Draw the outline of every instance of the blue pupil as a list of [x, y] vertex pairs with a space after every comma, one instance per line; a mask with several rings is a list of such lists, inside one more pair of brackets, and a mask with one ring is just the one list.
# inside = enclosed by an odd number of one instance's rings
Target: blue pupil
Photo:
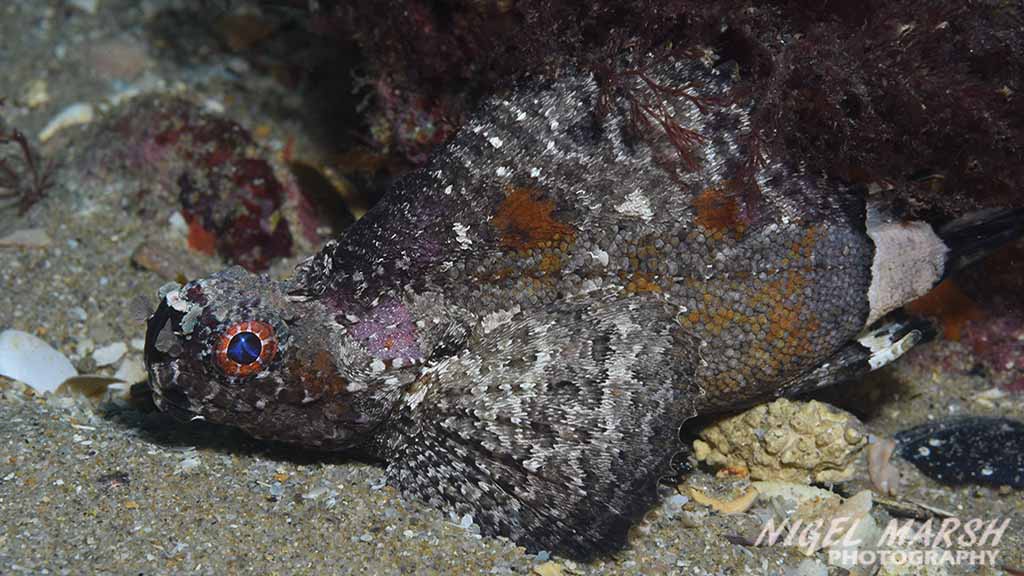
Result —
[[260, 337], [251, 332], [241, 332], [232, 337], [227, 348], [227, 354], [228, 358], [237, 363], [243, 365], [251, 364], [259, 358], [262, 348], [262, 343]]

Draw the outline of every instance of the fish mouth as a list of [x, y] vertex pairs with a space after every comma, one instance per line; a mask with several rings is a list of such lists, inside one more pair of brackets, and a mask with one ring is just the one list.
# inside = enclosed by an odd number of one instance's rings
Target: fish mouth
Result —
[[161, 392], [154, 386], [153, 393], [153, 401], [159, 410], [168, 414], [176, 420], [183, 421], [190, 421], [202, 416], [187, 407], [187, 399], [179, 391], [178, 396], [182, 397], [175, 400], [171, 399], [177, 391], [173, 389], [169, 390], [170, 394]]
[[175, 357], [173, 343], [168, 342], [168, 336], [173, 337], [176, 343], [177, 339], [174, 335], [172, 318], [176, 315], [181, 317], [181, 314], [171, 308], [165, 300], [161, 300], [157, 308], [148, 318], [144, 349], [144, 361], [152, 379], [154, 366], [167, 363]]
[[183, 352], [182, 344], [174, 331], [175, 326], [179, 325], [183, 314], [169, 306], [165, 300], [161, 300], [157, 308], [150, 316], [148, 320], [143, 354], [154, 402], [160, 410], [168, 413], [177, 419], [187, 421], [192, 419], [198, 414], [190, 408], [190, 403], [186, 394], [174, 386], [176, 375], [174, 363]]

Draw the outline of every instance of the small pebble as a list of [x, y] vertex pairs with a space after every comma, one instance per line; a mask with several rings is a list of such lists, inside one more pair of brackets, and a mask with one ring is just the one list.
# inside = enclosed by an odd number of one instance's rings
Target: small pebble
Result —
[[188, 472], [196, 468], [201, 465], [201, 460], [195, 456], [191, 456], [182, 460], [177, 464], [176, 468], [177, 472], [182, 473]]
[[47, 248], [52, 242], [46, 231], [41, 228], [28, 229], [18, 230], [0, 238], [0, 247], [39, 248]]
[[321, 486], [308, 491], [300, 496], [305, 500], [316, 500], [327, 492], [328, 488]]
[[141, 358], [133, 356], [125, 359], [116, 372], [114, 376], [116, 379], [128, 384], [132, 384], [145, 381], [147, 378], [147, 372]]
[[36, 79], [29, 84], [24, 97], [25, 103], [29, 108], [37, 108], [46, 105], [50, 100], [47, 83], [45, 79]]
[[118, 38], [108, 39], [95, 44], [86, 49], [86, 59], [95, 74], [100, 77], [111, 81], [129, 82], [140, 75], [150, 62], [144, 45], [129, 36]]
[[115, 363], [123, 357], [127, 350], [127, 346], [122, 342], [116, 342], [97, 349], [93, 352], [92, 357], [97, 367], [101, 367], [111, 365]]
[[75, 354], [79, 357], [84, 357], [89, 355], [95, 348], [95, 342], [89, 338], [82, 338], [77, 341], [75, 348]]
[[685, 504], [689, 502], [689, 498], [687, 496], [680, 494], [675, 494], [664, 501], [663, 508], [666, 518], [672, 519], [680, 512]]
[[95, 15], [99, 8], [99, 0], [67, 0], [67, 4], [83, 11], [91, 15]]
[[211, 98], [207, 98], [203, 103], [204, 110], [213, 114], [223, 114], [226, 109], [223, 103], [218, 100]]
[[276, 501], [282, 497], [284, 493], [284, 489], [283, 485], [279, 482], [276, 481], [270, 484], [269, 491], [269, 496], [271, 500]]
[[183, 215], [180, 212], [176, 211], [168, 218], [168, 224], [172, 230], [183, 236], [188, 235], [189, 227]]
[[787, 569], [785, 573], [786, 576], [827, 576], [828, 572], [828, 568], [817, 560], [809, 559], [805, 559], [795, 567]]
[[533, 573], [539, 576], [562, 576], [564, 573], [563, 566], [553, 561], [548, 561], [538, 565], [533, 568]]

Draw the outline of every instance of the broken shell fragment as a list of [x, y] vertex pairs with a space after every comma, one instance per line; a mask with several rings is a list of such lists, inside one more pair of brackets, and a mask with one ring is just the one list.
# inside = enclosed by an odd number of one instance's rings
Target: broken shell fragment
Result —
[[868, 469], [870, 478], [875, 491], [887, 497], [898, 494], [900, 477], [899, 472], [891, 463], [891, 458], [897, 444], [891, 439], [880, 439], [868, 446]]
[[10, 329], [0, 332], [0, 375], [24, 382], [39, 393], [54, 392], [62, 382], [77, 375], [77, 371], [67, 358], [44, 341], [33, 335], [19, 330]]
[[758, 496], [758, 490], [753, 486], [749, 486], [743, 494], [731, 500], [723, 500], [707, 494], [697, 488], [690, 486], [687, 491], [688, 496], [698, 503], [710, 507], [714, 510], [722, 514], [734, 514], [744, 512], [749, 509]]
[[76, 103], [69, 106], [52, 119], [42, 130], [38, 136], [39, 141], [44, 143], [50, 139], [60, 131], [73, 126], [91, 123], [94, 118], [94, 111], [92, 106], [87, 103]]

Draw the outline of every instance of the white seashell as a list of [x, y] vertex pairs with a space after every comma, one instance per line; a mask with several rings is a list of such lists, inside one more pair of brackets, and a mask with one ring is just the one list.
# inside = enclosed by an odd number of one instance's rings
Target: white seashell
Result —
[[17, 330], [10, 329], [0, 332], [0, 374], [25, 383], [40, 393], [53, 392], [64, 381], [77, 375], [77, 371], [66, 357], [44, 341], [31, 334]]
[[94, 117], [94, 111], [92, 105], [85, 103], [76, 103], [69, 106], [52, 119], [43, 129], [38, 136], [40, 142], [46, 142], [58, 132], [66, 128], [77, 125], [87, 124], [93, 121]]
[[33, 228], [14, 231], [0, 239], [0, 247], [42, 248], [48, 247], [52, 242], [45, 230], [40, 228]]

